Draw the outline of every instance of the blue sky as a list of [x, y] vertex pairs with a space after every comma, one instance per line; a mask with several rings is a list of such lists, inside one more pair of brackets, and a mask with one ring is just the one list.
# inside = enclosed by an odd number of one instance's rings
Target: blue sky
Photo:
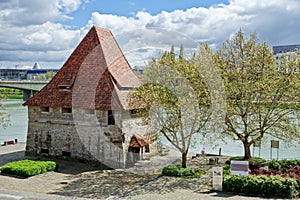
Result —
[[98, 12], [104, 14], [111, 14], [115, 15], [131, 17], [135, 15], [138, 11], [144, 11], [148, 12], [153, 15], [155, 15], [163, 11], [170, 12], [176, 10], [185, 10], [192, 7], [204, 7], [206, 8], [220, 4], [228, 4], [228, 0], [151, 0], [153, 1], [147, 0], [132, 0], [128, 1], [124, 0], [91, 0], [87, 3], [81, 5], [79, 9], [69, 15], [74, 19], [69, 21], [65, 22], [65, 24], [69, 24], [75, 28], [79, 28], [85, 25], [90, 18], [90, 14], [94, 12]]
[[80, 41], [93, 25], [111, 30], [128, 60], [132, 66], [141, 65], [163, 50], [170, 49], [171, 44], [178, 48], [182, 43], [188, 53], [192, 51], [202, 42], [207, 42], [213, 49], [217, 49], [223, 42], [242, 28], [246, 35], [256, 32], [260, 41], [265, 41], [270, 45], [300, 44], [300, 28], [299, 24], [300, 18], [300, 0], [230, 0], [226, 1], [218, 0], [96, 0], [0, 0], [0, 67], [31, 66], [37, 61], [43, 68], [60, 68]]

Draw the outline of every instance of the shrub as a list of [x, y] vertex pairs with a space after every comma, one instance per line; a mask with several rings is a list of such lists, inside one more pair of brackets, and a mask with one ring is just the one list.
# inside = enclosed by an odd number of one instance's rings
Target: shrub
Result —
[[273, 176], [269, 177], [263, 176], [233, 176], [227, 175], [224, 176], [223, 185], [224, 191], [251, 194], [256, 194], [262, 196], [277, 197], [290, 198], [299, 197], [299, 190], [298, 185], [296, 180], [291, 178], [283, 178], [279, 176]]
[[[253, 157], [248, 160], [250, 164], [251, 163], [259, 163], [261, 164], [266, 162], [266, 160], [262, 158], [258, 157]], [[230, 160], [245, 160], [244, 157], [245, 156], [233, 156], [235, 157], [231, 157]]]
[[23, 160], [19, 161], [8, 163], [0, 168], [1, 173], [11, 174], [14, 175], [23, 177], [27, 177], [34, 176], [39, 174], [44, 173], [48, 171], [53, 171], [55, 170], [57, 165], [56, 162], [50, 161], [42, 161], [26, 160]]
[[225, 176], [226, 175], [230, 175], [231, 173], [230, 169], [230, 165], [225, 165], [223, 168], [223, 175]]
[[299, 165], [300, 167], [300, 160], [273, 160], [269, 162], [268, 165], [270, 169], [273, 169], [281, 171], [285, 170], [286, 171], [290, 168], [295, 167], [293, 166], [297, 166]]
[[167, 176], [184, 177], [188, 177], [198, 175], [202, 175], [206, 173], [202, 171], [203, 170], [193, 168], [188, 166], [189, 167], [183, 168], [182, 168], [180, 164], [172, 164], [163, 168], [162, 173], [162, 174]]

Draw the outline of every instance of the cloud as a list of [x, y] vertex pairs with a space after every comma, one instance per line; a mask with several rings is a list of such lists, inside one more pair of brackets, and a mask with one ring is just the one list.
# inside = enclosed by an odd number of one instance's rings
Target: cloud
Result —
[[38, 0], [13, 0], [9, 1], [0, 1], [0, 28], [1, 26], [0, 39], [1, 44], [0, 47], [0, 65], [14, 61], [17, 63], [27, 61], [29, 66], [35, 61], [49, 61], [58, 62], [55, 67], [58, 67], [67, 57], [70, 52], [78, 42], [81, 39], [80, 30], [68, 30], [59, 20], [64, 20], [69, 18], [67, 14], [79, 8], [81, 4], [81, 0], [46, 0], [42, 1]]
[[257, 32], [258, 36], [262, 41], [266, 41], [271, 45], [299, 43], [299, 38], [300, 28], [297, 24], [300, 20], [299, 9], [300, 11], [300, 2], [296, 0], [254, 0], [250, 1], [238, 0], [231, 0], [228, 5], [221, 4], [207, 8], [199, 7], [195, 7], [185, 10], [176, 10], [172, 12], [163, 11], [157, 15], [152, 15], [147, 12], [143, 11], [138, 12], [134, 17], [128, 17], [113, 15], [102, 14], [97, 12], [92, 13], [92, 16], [86, 28], [95, 25], [110, 29], [114, 34], [121, 37], [121, 47], [126, 50], [130, 49], [143, 48], [148, 45], [158, 47], [165, 49], [167, 44], [171, 44], [178, 45], [182, 44], [186, 47], [194, 47], [194, 43], [207, 42], [214, 48], [219, 47], [221, 43], [242, 28], [246, 34]]
[[91, 13], [90, 19], [85, 26], [78, 30], [70, 30], [69, 27], [63, 25], [65, 20], [71, 19], [69, 15], [77, 9], [88, 0], [25, 0], [12, 0], [8, 1], [2, 0], [0, 4], [0, 25], [1, 29], [0, 36], [0, 49], [2, 56], [0, 56], [0, 64], [6, 61], [10, 62], [14, 57], [16, 62], [28, 60], [29, 63], [33, 59], [42, 59], [48, 62], [61, 60], [62, 64], [88, 30], [94, 25], [110, 29], [116, 37], [123, 51], [127, 53], [132, 61], [130, 64], [143, 63], [165, 49], [170, 49], [171, 44], [178, 47], [182, 44], [188, 53], [194, 49], [200, 42], [207, 42], [214, 48], [218, 48], [222, 42], [242, 28], [247, 35], [256, 31], [261, 41], [266, 41], [271, 45], [291, 44], [300, 43], [299, 39], [300, 27], [298, 23], [300, 19], [300, 0], [254, 0], [250, 1], [238, 0], [230, 0], [228, 5], [219, 4], [208, 8], [200, 7], [192, 7], [186, 10], [175, 10], [171, 12], [162, 11], [157, 14], [151, 14], [143, 9], [132, 17], [121, 16], [96, 12]]

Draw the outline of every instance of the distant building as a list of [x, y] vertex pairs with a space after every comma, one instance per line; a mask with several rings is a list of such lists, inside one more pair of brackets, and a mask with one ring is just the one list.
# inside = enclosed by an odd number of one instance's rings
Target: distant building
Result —
[[19, 68], [21, 69], [15, 68], [17, 69], [11, 69], [7, 68], [3, 69], [0, 68], [0, 80], [35, 80], [36, 77], [39, 76], [46, 74], [48, 72], [53, 72], [55, 73], [59, 70], [57, 69], [41, 69], [38, 63], [36, 61], [34, 65], [31, 70], [27, 68], [25, 69]]
[[296, 44], [298, 45], [285, 45], [277, 46], [273, 46], [273, 51], [274, 55], [284, 53], [291, 52], [295, 52], [300, 50], [300, 44]]
[[121, 168], [130, 165], [141, 158], [144, 153], [155, 151], [155, 141], [151, 140], [151, 131], [148, 126], [142, 126], [135, 122], [142, 121], [134, 115], [136, 110], [129, 107], [128, 96], [130, 90], [139, 86], [140, 81], [133, 71], [118, 45], [115, 39], [110, 31], [97, 27], [93, 27], [87, 34], [73, 52], [63, 66], [49, 83], [40, 91], [23, 104], [28, 107], [28, 130], [26, 148], [26, 154], [38, 156], [42, 155], [82, 161], [91, 161], [100, 162], [110, 167]]
[[[296, 59], [299, 60], [300, 58], [300, 44], [296, 45], [287, 45], [277, 46], [273, 46], [273, 52], [275, 60], [276, 65], [279, 69], [280, 67], [280, 63], [283, 58], [288, 62], [292, 60], [292, 59]], [[296, 66], [295, 68], [291, 70], [293, 71], [297, 71], [297, 70]], [[291, 71], [287, 70], [285, 70], [286, 73], [291, 72]]]

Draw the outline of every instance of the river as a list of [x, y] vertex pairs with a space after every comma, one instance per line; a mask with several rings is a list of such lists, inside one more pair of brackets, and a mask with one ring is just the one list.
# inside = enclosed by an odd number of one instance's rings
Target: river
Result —
[[[18, 139], [19, 142], [26, 142], [27, 127], [28, 123], [27, 114], [27, 107], [21, 105], [24, 102], [17, 100], [1, 100], [1, 103], [5, 106], [6, 112], [10, 115], [11, 125], [5, 129], [2, 127], [0, 127], [0, 144], [4, 144], [4, 141]], [[223, 155], [235, 156], [236, 155], [243, 155], [243, 147], [241, 141], [233, 141], [227, 138], [226, 142], [219, 141], [217, 145], [213, 149], [211, 144], [208, 143], [202, 144], [199, 142], [190, 149], [190, 152], [200, 152], [204, 149], [208, 153], [218, 154], [220, 148]], [[279, 149], [272, 149], [272, 158], [287, 159], [300, 159], [300, 144], [298, 143], [292, 146], [288, 146], [285, 142], [280, 141]], [[270, 139], [263, 142], [259, 155], [259, 148], [251, 148], [252, 154], [254, 156], [258, 156], [262, 157], [266, 159], [271, 159], [271, 154]]]

